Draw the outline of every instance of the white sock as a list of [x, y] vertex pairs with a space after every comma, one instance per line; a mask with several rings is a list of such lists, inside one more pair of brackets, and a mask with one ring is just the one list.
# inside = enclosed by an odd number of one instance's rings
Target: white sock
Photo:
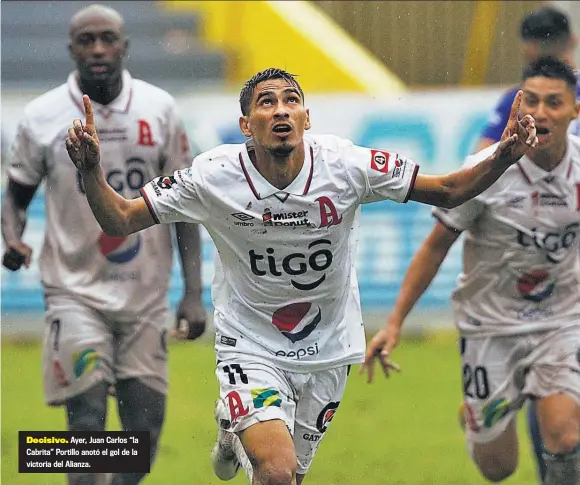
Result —
[[474, 444], [472, 440], [471, 440], [468, 435], [466, 438], [466, 447], [467, 451], [473, 461], [474, 459]]
[[246, 474], [251, 485], [253, 476], [253, 469], [249, 459], [245, 451], [240, 439], [236, 436], [233, 441], [233, 448], [236, 455]]

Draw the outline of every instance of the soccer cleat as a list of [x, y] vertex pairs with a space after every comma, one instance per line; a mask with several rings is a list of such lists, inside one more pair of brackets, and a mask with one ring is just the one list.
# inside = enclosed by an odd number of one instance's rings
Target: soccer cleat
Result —
[[212, 464], [215, 475], [222, 481], [227, 481], [233, 479], [237, 474], [241, 466], [240, 462], [234, 450], [234, 440], [238, 438], [234, 433], [226, 431], [222, 429], [220, 416], [223, 416], [225, 411], [223, 402], [217, 399], [215, 409], [215, 418], [218, 425], [218, 437], [212, 449], [211, 454]]

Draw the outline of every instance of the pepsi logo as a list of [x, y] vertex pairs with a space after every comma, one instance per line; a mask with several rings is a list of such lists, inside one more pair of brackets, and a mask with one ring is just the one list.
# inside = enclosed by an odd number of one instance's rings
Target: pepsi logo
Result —
[[540, 302], [551, 296], [555, 287], [555, 282], [553, 278], [551, 278], [548, 272], [543, 270], [535, 270], [528, 273], [524, 274], [518, 279], [517, 286], [519, 292], [524, 299], [535, 302]]
[[102, 255], [109, 261], [113, 263], [120, 264], [126, 263], [134, 259], [139, 252], [141, 244], [141, 239], [138, 233], [125, 237], [113, 237], [102, 233], [99, 239], [99, 248]]
[[302, 340], [312, 333], [322, 319], [320, 306], [313, 309], [311, 302], [304, 302], [291, 304], [276, 310], [272, 316], [272, 323], [281, 333], [293, 343]]

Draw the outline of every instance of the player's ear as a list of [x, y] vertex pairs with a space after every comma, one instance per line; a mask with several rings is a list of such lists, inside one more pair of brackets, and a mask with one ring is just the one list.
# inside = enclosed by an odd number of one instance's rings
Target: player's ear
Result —
[[129, 43], [129, 38], [127, 35], [124, 40], [124, 50], [123, 55], [126, 56], [129, 48], [130, 42]]
[[249, 117], [245, 116], [241, 116], [239, 119], [239, 123], [240, 129], [243, 135], [247, 137], [251, 137], [252, 136], [252, 132], [250, 128], [249, 121]]
[[310, 116], [309, 109], [306, 109], [306, 117], [305, 130], [309, 130], [311, 126], [310, 120]]
[[575, 106], [574, 111], [574, 115], [573, 119], [577, 119], [580, 114], [580, 103], [576, 103]]
[[72, 42], [69, 40], [67, 44], [67, 48], [69, 52], [70, 57], [74, 60], [76, 60], [76, 57], [73, 48]]

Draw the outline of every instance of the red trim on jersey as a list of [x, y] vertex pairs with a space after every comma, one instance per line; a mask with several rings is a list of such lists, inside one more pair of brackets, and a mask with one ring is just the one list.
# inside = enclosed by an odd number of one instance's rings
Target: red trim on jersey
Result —
[[523, 168], [519, 161], [516, 163], [526, 181], [528, 182], [528, 184], [532, 185], [532, 181], [531, 180]]
[[314, 148], [310, 147], [311, 165], [310, 171], [305, 187], [303, 194], [303, 195], [307, 195], [308, 192], [310, 187], [313, 175], [313, 166], [314, 162], [313, 149]]
[[407, 194], [404, 200], [403, 199], [403, 203], [407, 203], [412, 193], [415, 183], [419, 168], [419, 166], [415, 165], [414, 171], [411, 180]]
[[141, 187], [140, 191], [139, 191], [145, 202], [156, 224], [160, 224], [160, 222], [146, 193], [143, 187], [142, 189]]
[[259, 194], [256, 190], [250, 177], [248, 173], [243, 160], [242, 154], [240, 151], [239, 156], [239, 158], [241, 166], [247, 181], [253, 193], [257, 200], [261, 200], [261, 198]]
[[131, 85], [128, 98], [126, 107], [125, 108], [122, 112], [123, 114], [127, 114], [129, 110], [132, 100], [133, 92], [132, 85]]
[[73, 103], [74, 104], [78, 107], [79, 111], [83, 114], [85, 114], [84, 107], [80, 102], [81, 101], [76, 100], [74, 95], [69, 86], [69, 94]]
[[[257, 200], [262, 200], [254, 185], [246, 168], [241, 151], [239, 157], [240, 164], [247, 181], [253, 193]], [[310, 147], [311, 165], [309, 175], [304, 188], [303, 195], [306, 195], [308, 192], [312, 181], [313, 175], [313, 166], [314, 162], [313, 149], [314, 148]], [[286, 193], [284, 200], [278, 199], [282, 201], [280, 202], [285, 202], [290, 194]], [[284, 192], [284, 190], [280, 190], [280, 192]]]
[[452, 232], [456, 233], [460, 233], [464, 231], [459, 229], [458, 229], [452, 226], [448, 223], [447, 222], [442, 220], [437, 214], [432, 214], [435, 219], [449, 230]]

